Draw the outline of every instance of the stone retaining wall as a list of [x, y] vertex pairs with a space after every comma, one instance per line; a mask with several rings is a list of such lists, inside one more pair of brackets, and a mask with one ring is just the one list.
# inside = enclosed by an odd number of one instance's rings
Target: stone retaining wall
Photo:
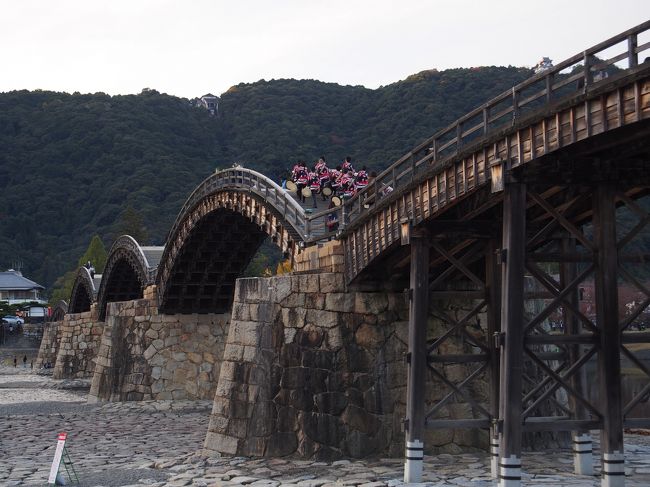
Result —
[[63, 320], [58, 327], [57, 334], [60, 334], [59, 345], [53, 375], [54, 379], [75, 378], [91, 378], [95, 367], [95, 361], [104, 323], [97, 321], [97, 308], [93, 305], [91, 311], [74, 314], [66, 314]]
[[225, 338], [228, 332], [229, 314], [189, 315], [158, 315], [156, 293], [144, 293], [150, 299], [108, 304], [107, 316], [89, 396], [89, 402], [103, 401], [189, 399], [213, 399], [217, 384], [223, 353]]
[[318, 244], [302, 250], [295, 258], [294, 267], [295, 271], [300, 272], [334, 272], [338, 273], [344, 271], [344, 251], [342, 243], [336, 239], [328, 242]]
[[[206, 451], [237, 455], [280, 456], [295, 454], [307, 458], [330, 459], [341, 456], [362, 457], [375, 454], [403, 455], [404, 446], [402, 422], [405, 415], [406, 381], [405, 355], [408, 341], [408, 311], [405, 293], [380, 293], [350, 292], [345, 289], [343, 275], [338, 273], [323, 273], [237, 280], [232, 316], [212, 412], [204, 446]], [[427, 433], [424, 444], [428, 451], [457, 451], [463, 446], [486, 447], [487, 438], [452, 430], [441, 430]], [[467, 404], [454, 399], [442, 413], [447, 418], [474, 417], [474, 413]], [[430, 375], [427, 390], [427, 405], [443, 397], [449, 391]], [[466, 345], [460, 340], [451, 339], [446, 345], [445, 353], [461, 353]], [[456, 381], [465, 371], [464, 366], [451, 366], [442, 373]], [[429, 328], [431, 334], [439, 334], [446, 325], [430, 317]], [[486, 403], [487, 389], [479, 386], [476, 391], [479, 402]]]
[[61, 338], [62, 326], [62, 322], [46, 322], [43, 326], [43, 333], [37, 358], [34, 366], [38, 369], [47, 365], [45, 364], [54, 366], [58, 353]]

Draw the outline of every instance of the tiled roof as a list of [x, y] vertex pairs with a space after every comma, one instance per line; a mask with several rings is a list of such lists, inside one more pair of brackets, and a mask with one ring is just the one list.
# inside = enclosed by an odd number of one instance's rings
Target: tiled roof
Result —
[[29, 290], [37, 288], [40, 289], [45, 289], [43, 286], [22, 276], [15, 271], [8, 271], [4, 272], [0, 272], [0, 290]]
[[146, 258], [150, 268], [156, 268], [161, 260], [164, 249], [164, 246], [141, 246], [141, 249], [144, 254]]

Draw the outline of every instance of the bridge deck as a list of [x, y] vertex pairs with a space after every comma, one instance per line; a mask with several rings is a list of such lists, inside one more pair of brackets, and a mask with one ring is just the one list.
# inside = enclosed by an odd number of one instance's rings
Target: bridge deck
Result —
[[[554, 171], [561, 179], [563, 168], [554, 163], [544, 167], [544, 156], [597, 136], [650, 118], [650, 62], [623, 76], [609, 80], [606, 84], [596, 85], [585, 93], [548, 108], [535, 116], [529, 117], [477, 144], [472, 145], [455, 157], [441, 164], [429, 159], [425, 162], [402, 168], [402, 173], [391, 175], [394, 186], [398, 186], [401, 179], [409, 182], [373, 207], [366, 205], [369, 195], [362, 195], [351, 212], [350, 221], [344, 235], [348, 280], [352, 280], [376, 258], [399, 241], [401, 223], [408, 221], [414, 225], [442, 215], [451, 207], [482, 188], [489, 187], [494, 194], [481, 203], [485, 205], [499, 204], [500, 198], [499, 191], [503, 189], [504, 174], [514, 172], [534, 162], [540, 162], [534, 169], [548, 176]], [[567, 161], [565, 175], [569, 176], [572, 169]], [[469, 213], [464, 216], [469, 220], [477, 214]], [[585, 171], [594, 170], [592, 166]]]

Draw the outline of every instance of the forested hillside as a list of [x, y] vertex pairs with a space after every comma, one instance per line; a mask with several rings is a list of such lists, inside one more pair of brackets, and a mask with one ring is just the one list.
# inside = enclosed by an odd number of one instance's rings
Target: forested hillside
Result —
[[148, 240], [142, 244], [162, 244], [179, 208], [192, 189], [216, 167], [226, 167], [236, 161], [275, 177], [300, 157], [310, 161], [323, 154], [332, 162], [348, 155], [372, 168], [382, 169], [417, 143], [466, 112], [531, 75], [528, 69], [487, 67], [423, 72], [377, 90], [306, 80], [278, 80], [236, 85], [222, 95], [218, 117], [211, 117], [205, 110], [191, 106], [190, 101], [146, 89], [140, 95], [70, 94], [40, 91], [0, 93], [0, 269], [21, 261], [25, 275], [49, 287], [58, 276], [74, 267], [95, 233], [100, 235], [107, 247], [124, 226], [123, 215], [136, 211], [143, 219]]

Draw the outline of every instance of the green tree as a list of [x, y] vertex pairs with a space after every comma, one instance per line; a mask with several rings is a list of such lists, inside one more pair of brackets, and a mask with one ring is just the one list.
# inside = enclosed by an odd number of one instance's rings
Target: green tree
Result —
[[107, 259], [107, 251], [99, 235], [95, 235], [92, 239], [86, 251], [78, 261], [78, 265], [81, 266], [90, 261], [94, 268], [96, 273], [102, 273]]
[[62, 300], [69, 302], [71, 295], [74, 282], [77, 272], [75, 269], [74, 271], [70, 271], [61, 276], [55, 281], [49, 301], [50, 305], [54, 306], [57, 303]]
[[128, 205], [121, 215], [116, 226], [116, 232], [117, 236], [124, 235], [128, 235], [132, 237], [141, 245], [147, 245], [149, 240], [149, 234], [144, 222], [142, 215], [130, 205]]
[[[78, 261], [78, 267], [80, 267], [89, 261], [91, 262], [97, 273], [102, 273], [107, 259], [107, 253], [103, 243], [99, 235], [95, 235], [92, 239], [86, 250], [82, 256]], [[69, 302], [71, 296], [72, 290], [77, 273], [77, 268], [66, 273], [56, 280], [53, 286], [53, 290], [49, 300], [50, 304], [53, 305], [62, 300]]]

